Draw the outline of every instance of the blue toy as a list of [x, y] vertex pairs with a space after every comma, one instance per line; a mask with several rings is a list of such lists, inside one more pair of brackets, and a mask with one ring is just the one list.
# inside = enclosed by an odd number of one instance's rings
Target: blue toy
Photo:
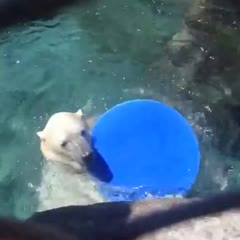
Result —
[[[190, 125], [181, 114], [172, 108], [162, 103], [152, 100], [135, 100], [122, 103], [114, 107], [101, 116], [93, 128], [93, 144], [96, 154], [91, 166], [89, 168], [91, 172], [101, 180], [107, 183], [104, 188], [106, 191], [106, 186], [113, 189], [116, 187], [122, 187], [130, 191], [129, 196], [133, 196], [136, 191], [132, 189], [138, 189], [141, 196], [151, 193], [152, 195], [161, 196], [168, 194], [184, 194], [192, 187], [198, 173], [200, 162], [200, 158], [198, 142], [194, 133]], [[108, 190], [107, 195], [111, 197]], [[140, 198], [135, 196], [136, 199]]]

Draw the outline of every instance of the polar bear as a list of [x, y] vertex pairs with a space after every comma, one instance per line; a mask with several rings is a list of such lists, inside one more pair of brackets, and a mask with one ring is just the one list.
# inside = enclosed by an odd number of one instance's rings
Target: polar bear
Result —
[[40, 147], [42, 153], [46, 160], [55, 161], [67, 164], [80, 171], [84, 170], [84, 161], [92, 152], [91, 145], [90, 132], [89, 127], [87, 122], [84, 117], [82, 112], [80, 108], [76, 113], [67, 112], [63, 112], [55, 113], [48, 121], [45, 127], [42, 131], [37, 132], [41, 142]]
[[36, 132], [40, 140], [40, 149], [45, 159], [44, 165], [42, 171], [42, 179], [41, 184], [38, 190], [39, 194], [39, 204], [38, 211], [48, 210], [48, 209], [70, 205], [82, 205], [95, 203], [104, 201], [103, 197], [97, 190], [96, 185], [96, 181], [87, 171], [85, 163], [92, 152], [91, 143], [90, 122], [93, 123], [94, 119], [85, 119], [81, 110], [76, 111], [78, 112], [61, 112], [53, 114], [48, 121], [45, 127], [42, 131]]

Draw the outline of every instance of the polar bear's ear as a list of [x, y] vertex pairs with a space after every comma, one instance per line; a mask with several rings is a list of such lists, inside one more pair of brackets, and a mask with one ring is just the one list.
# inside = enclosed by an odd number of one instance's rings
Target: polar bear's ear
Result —
[[75, 113], [81, 117], [82, 115], [83, 117], [83, 113], [81, 109], [80, 109]]
[[39, 131], [35, 134], [37, 134], [40, 139], [40, 140], [44, 141], [45, 139], [43, 131]]

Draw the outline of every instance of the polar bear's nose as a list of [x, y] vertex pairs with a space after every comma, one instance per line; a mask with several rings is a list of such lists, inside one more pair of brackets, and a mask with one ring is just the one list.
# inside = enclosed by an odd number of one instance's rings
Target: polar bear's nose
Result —
[[61, 146], [64, 147], [67, 145], [68, 141], [66, 140], [65, 140], [61, 142]]

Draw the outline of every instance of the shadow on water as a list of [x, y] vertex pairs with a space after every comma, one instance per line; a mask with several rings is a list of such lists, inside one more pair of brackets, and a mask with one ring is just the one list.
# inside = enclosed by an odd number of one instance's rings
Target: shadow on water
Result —
[[1, 1], [0, 4], [0, 26], [1, 28], [5, 28], [12, 25], [17, 24], [21, 22], [25, 22], [38, 19], [40, 18], [43, 19], [48, 19], [55, 16], [56, 13], [64, 7], [69, 6], [70, 6], [79, 2], [83, 3], [86, 1], [82, 0], [62, 0], [42, 1], [34, 2], [27, 0], [21, 0], [20, 2], [16, 0], [12, 0], [8, 1]]
[[73, 111], [84, 106], [90, 98], [92, 102], [90, 113], [102, 113], [117, 103], [134, 98], [150, 98], [163, 101], [174, 106], [188, 118], [197, 134], [201, 144], [202, 156], [202, 164], [198, 180], [192, 194], [196, 195], [208, 192], [234, 187], [238, 184], [239, 156], [239, 134], [240, 130], [239, 117], [236, 112], [239, 108], [239, 40], [239, 16], [234, 5], [208, 0], [204, 7], [199, 0], [163, 1], [110, 1], [92, 1], [83, 6], [77, 5], [64, 10], [54, 17], [33, 21], [3, 30], [0, 37], [0, 153], [0, 203], [0, 213], [6, 215], [29, 216], [37, 205], [36, 196], [41, 176], [41, 156], [35, 132], [43, 126], [49, 115], [58, 111]]

